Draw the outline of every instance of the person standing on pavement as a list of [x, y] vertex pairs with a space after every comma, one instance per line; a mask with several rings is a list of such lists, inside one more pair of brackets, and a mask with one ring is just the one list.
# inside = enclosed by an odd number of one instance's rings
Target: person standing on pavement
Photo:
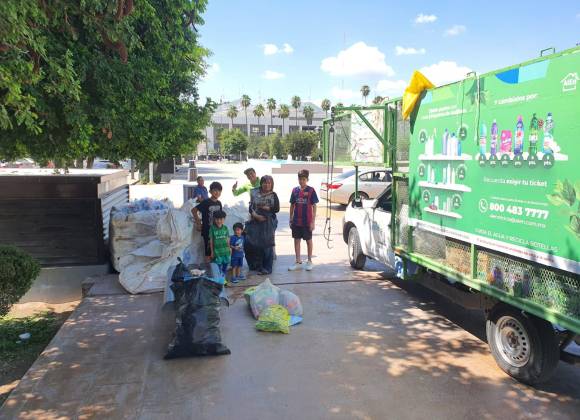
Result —
[[234, 196], [238, 196], [246, 192], [250, 192], [252, 189], [260, 187], [260, 180], [257, 176], [255, 170], [252, 168], [247, 168], [244, 172], [249, 182], [243, 185], [239, 188], [237, 188], [237, 180], [232, 187], [232, 192]]
[[305, 271], [311, 271], [313, 267], [312, 261], [313, 249], [312, 233], [315, 227], [316, 209], [316, 205], [319, 201], [316, 192], [312, 187], [307, 185], [309, 177], [309, 170], [300, 170], [298, 173], [299, 186], [293, 189], [290, 198], [290, 225], [292, 232], [292, 237], [294, 238], [295, 256], [296, 258], [295, 263], [288, 268], [289, 271], [294, 271], [300, 268], [302, 263], [301, 256], [301, 240], [305, 240], [307, 244], [308, 259], [305, 265]]
[[205, 200], [209, 198], [208, 190], [207, 189], [204, 185], [204, 179], [202, 176], [198, 176], [196, 180], [198, 185], [194, 188], [194, 192], [195, 202], [200, 203]]
[[206, 261], [207, 262], [211, 262], [211, 251], [209, 237], [209, 230], [213, 223], [214, 215], [217, 211], [222, 211], [222, 205], [219, 200], [222, 190], [222, 185], [218, 182], [212, 182], [210, 185], [210, 197], [202, 202], [196, 207], [192, 208], [191, 212], [194, 219], [197, 230], [200, 231], [204, 240]]
[[252, 247], [255, 252], [253, 261], [247, 260], [250, 267], [254, 266], [259, 275], [264, 275], [271, 274], [272, 270], [274, 255], [276, 221], [276, 215], [280, 209], [278, 195], [273, 191], [274, 185], [273, 177], [266, 175], [260, 179], [260, 187], [256, 188], [251, 191], [250, 211], [251, 221], [246, 227], [247, 233], [247, 242], [253, 242]]

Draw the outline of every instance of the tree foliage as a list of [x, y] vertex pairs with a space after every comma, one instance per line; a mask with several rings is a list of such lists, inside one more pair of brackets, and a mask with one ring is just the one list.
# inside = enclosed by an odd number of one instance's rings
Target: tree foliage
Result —
[[295, 114], [296, 118], [295, 123], [296, 127], [298, 124], [298, 109], [300, 108], [301, 104], [301, 98], [298, 96], [293, 96], [291, 99], [291, 104], [292, 106], [295, 110]]
[[325, 111], [325, 115], [327, 118], [328, 114], [329, 109], [330, 111], [331, 105], [331, 101], [328, 99], [323, 99], [321, 103], [321, 109]]
[[317, 147], [319, 139], [319, 134], [315, 132], [303, 132], [295, 131], [284, 137], [284, 145], [287, 153], [292, 155], [296, 159], [304, 160], [308, 156], [312, 156], [316, 154]]
[[363, 85], [360, 90], [362, 96], [364, 100], [364, 104], [366, 105], [367, 98], [370, 93], [370, 87], [367, 85]]
[[246, 152], [248, 145], [248, 139], [246, 135], [238, 129], [234, 130], [225, 130], [220, 133], [220, 142], [222, 150], [225, 154], [230, 155], [236, 155], [242, 152]]
[[209, 100], [202, 106], [198, 104], [197, 81], [205, 72], [205, 58], [210, 52], [199, 45], [196, 25], [204, 24], [200, 15], [206, 7], [207, 0], [83, 0], [38, 1], [34, 0], [3, 0], [0, 12], [0, 137], [0, 155], [8, 159], [27, 155], [39, 160], [69, 160], [97, 155], [114, 160], [130, 157], [143, 161], [155, 160], [193, 149], [202, 136], [214, 106]]
[[271, 118], [271, 124], [273, 124], [273, 113], [276, 109], [277, 104], [275, 99], [273, 98], [269, 98], [267, 101], [267, 109], [269, 110]]
[[230, 118], [232, 122], [232, 127], [233, 125], [233, 119], [237, 117], [238, 113], [238, 110], [236, 106], [234, 105], [230, 105], [230, 106], [228, 109], [227, 114], [226, 114], [228, 118]]
[[311, 125], [313, 120], [314, 114], [314, 109], [310, 105], [306, 105], [303, 109], [303, 114], [305, 118], [308, 125]]

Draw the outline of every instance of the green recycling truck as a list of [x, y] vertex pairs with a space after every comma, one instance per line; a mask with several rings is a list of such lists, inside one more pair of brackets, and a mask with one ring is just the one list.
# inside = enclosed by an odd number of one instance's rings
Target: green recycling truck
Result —
[[494, 358], [504, 371], [523, 382], [536, 383], [547, 380], [561, 358], [572, 363], [579, 359], [572, 352], [580, 343], [580, 49], [576, 47], [507, 68], [480, 75], [472, 73], [459, 82], [423, 91], [408, 120], [402, 118], [402, 99], [396, 99], [374, 106], [334, 108], [331, 119], [325, 120], [323, 133], [325, 153], [331, 179], [333, 164], [350, 162], [356, 165], [381, 163], [392, 171], [392, 181], [381, 196], [368, 202], [355, 201], [347, 207], [343, 232], [352, 266], [359, 269], [367, 256], [391, 264], [401, 278], [416, 280], [467, 307], [482, 308], [487, 314], [487, 339]]

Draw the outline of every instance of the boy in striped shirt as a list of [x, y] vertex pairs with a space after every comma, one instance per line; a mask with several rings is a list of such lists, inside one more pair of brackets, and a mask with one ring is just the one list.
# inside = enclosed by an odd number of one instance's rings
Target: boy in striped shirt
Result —
[[316, 205], [319, 201], [315, 190], [311, 187], [307, 185], [309, 177], [309, 171], [304, 169], [298, 172], [298, 176], [299, 186], [293, 189], [290, 198], [290, 225], [294, 242], [296, 261], [293, 265], [289, 267], [289, 271], [294, 271], [300, 268], [302, 263], [301, 258], [301, 240], [305, 240], [307, 244], [308, 260], [305, 265], [306, 271], [311, 271], [313, 267], [312, 260], [313, 249], [312, 234], [315, 227], [316, 209]]

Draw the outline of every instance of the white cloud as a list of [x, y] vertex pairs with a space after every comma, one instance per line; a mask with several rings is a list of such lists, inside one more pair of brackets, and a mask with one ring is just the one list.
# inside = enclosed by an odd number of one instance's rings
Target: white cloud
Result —
[[262, 74], [262, 78], [269, 80], [274, 80], [281, 79], [285, 77], [285, 74], [279, 72], [268, 70], [267, 70]]
[[473, 70], [471, 68], [464, 66], [459, 66], [455, 61], [440, 61], [440, 62], [421, 68], [420, 71], [433, 83], [438, 86], [464, 79], [467, 74]]
[[456, 36], [466, 31], [466, 27], [463, 25], [453, 25], [453, 26], [445, 31], [445, 36]]
[[221, 68], [218, 63], [214, 63], [212, 64], [207, 66], [206, 69], [206, 73], [204, 79], [206, 79], [206, 80], [211, 78], [221, 70]]
[[397, 56], [404, 55], [422, 55], [426, 53], [426, 49], [425, 48], [421, 48], [417, 49], [418, 48], [408, 47], [396, 46], [395, 48], [395, 52]]
[[436, 21], [437, 20], [437, 16], [435, 15], [427, 15], [420, 13], [415, 19], [415, 23], [420, 24], [428, 23], [432, 23]]
[[368, 46], [363, 42], [357, 42], [345, 50], [340, 51], [337, 56], [324, 58], [321, 63], [321, 70], [328, 73], [333, 76], [357, 76], [380, 75], [391, 76], [395, 73], [392, 68], [385, 61], [385, 54], [380, 51], [377, 47]]
[[402, 95], [407, 85], [407, 82], [403, 80], [380, 80], [377, 84], [375, 90], [376, 93], [382, 96], [397, 97]]
[[335, 100], [331, 102], [335, 103], [342, 101], [347, 101], [360, 96], [360, 93], [351, 89], [347, 89], [336, 87], [332, 87], [330, 97]]
[[272, 55], [276, 54], [279, 50], [277, 46], [274, 44], [264, 44], [263, 47], [263, 51], [264, 55]]
[[294, 51], [293, 47], [289, 44], [288, 43], [284, 43], [282, 47], [280, 49], [276, 44], [268, 43], [262, 45], [264, 55], [274, 55], [279, 53], [292, 54]]

